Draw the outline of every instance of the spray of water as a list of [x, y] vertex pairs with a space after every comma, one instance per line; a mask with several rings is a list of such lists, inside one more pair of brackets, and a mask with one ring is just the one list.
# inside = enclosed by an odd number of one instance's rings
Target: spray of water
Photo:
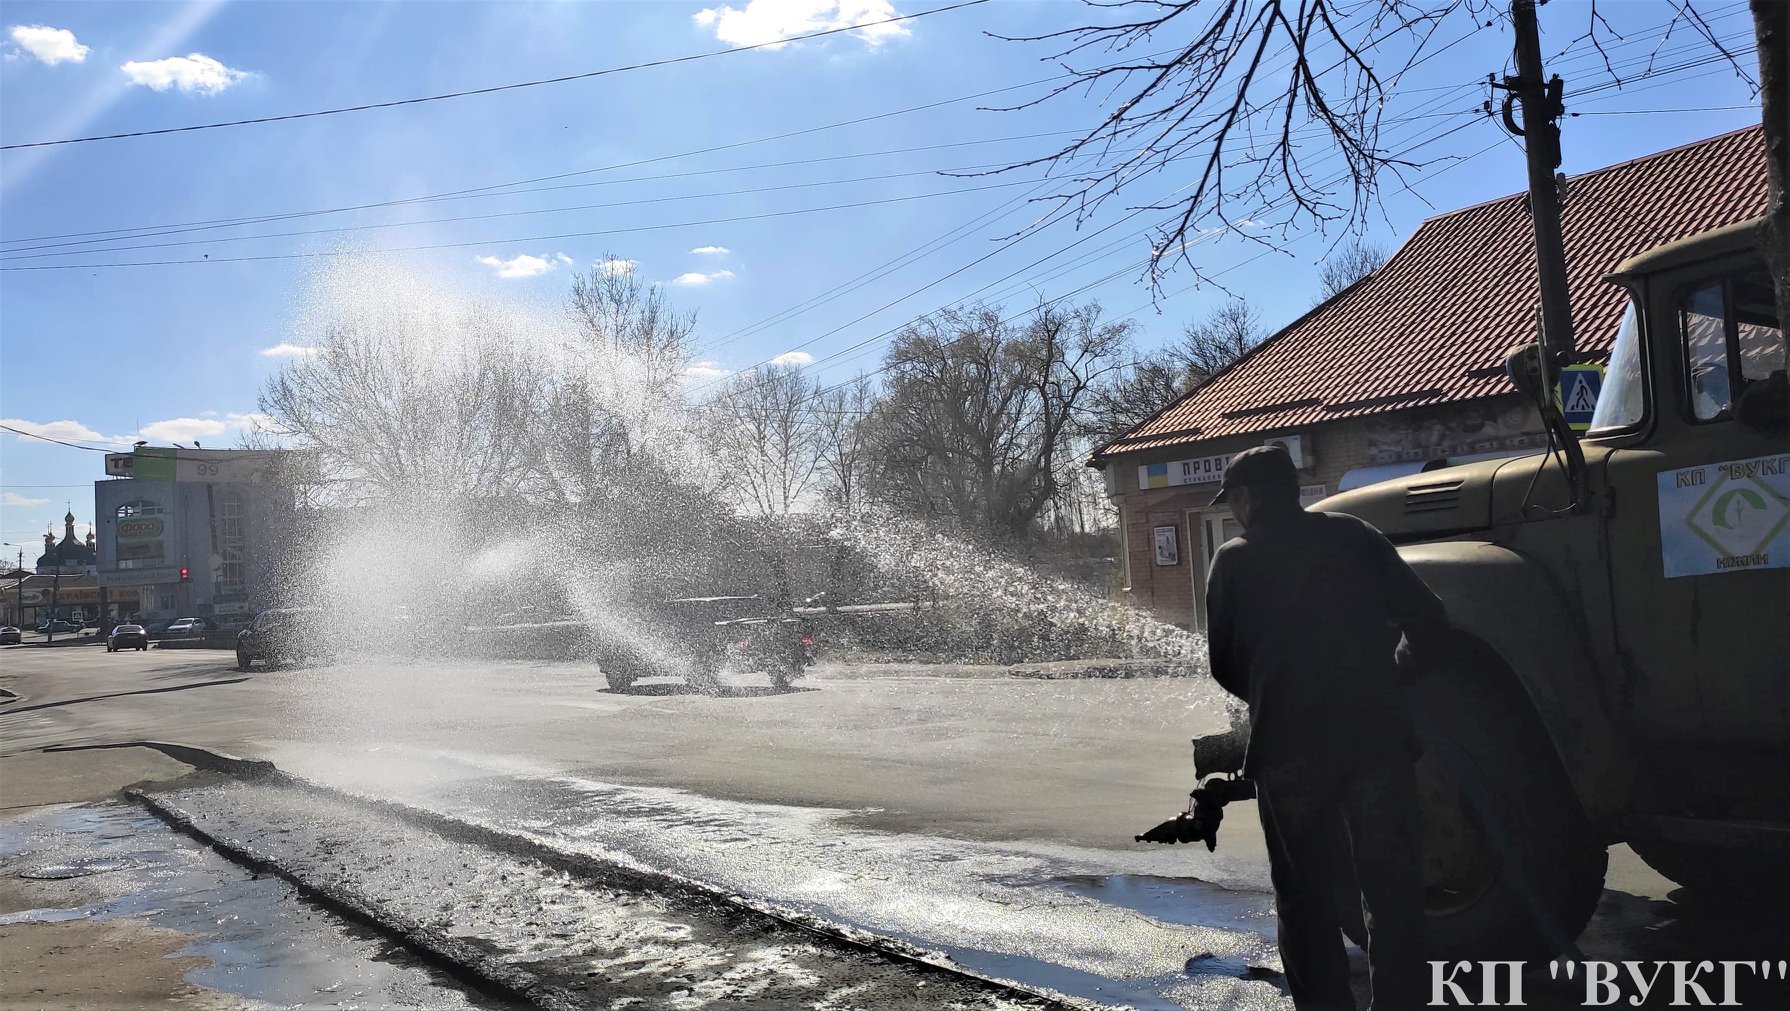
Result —
[[1005, 660], [1043, 660], [1089, 656], [1158, 658], [1196, 675], [1204, 672], [1204, 640], [1071, 581], [1039, 571], [1002, 550], [887, 512], [750, 522], [732, 512], [711, 479], [723, 464], [708, 457], [696, 418], [656, 352], [598, 341], [557, 308], [467, 295], [431, 283], [393, 264], [348, 261], [319, 274], [297, 320], [298, 335], [318, 352], [288, 367], [268, 389], [267, 404], [306, 442], [332, 460], [331, 504], [305, 544], [295, 602], [317, 607], [340, 653], [395, 657], [526, 654], [533, 639], [491, 629], [562, 624], [579, 626], [570, 659], [590, 661], [619, 649], [660, 675], [689, 676], [692, 660], [665, 631], [656, 603], [675, 597], [763, 593], [770, 608], [832, 585], [841, 567], [870, 575], [857, 581], [923, 597], [939, 637], [934, 656], [992, 641]]

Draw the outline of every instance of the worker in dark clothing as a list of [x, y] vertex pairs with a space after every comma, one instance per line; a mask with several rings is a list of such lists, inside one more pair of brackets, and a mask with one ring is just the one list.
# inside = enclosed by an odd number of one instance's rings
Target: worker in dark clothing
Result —
[[1255, 781], [1276, 896], [1281, 957], [1298, 1009], [1355, 1009], [1341, 927], [1340, 861], [1352, 862], [1366, 920], [1374, 1011], [1423, 1007], [1425, 1000], [1421, 836], [1413, 764], [1419, 752], [1397, 661], [1402, 631], [1415, 662], [1436, 655], [1449, 628], [1443, 605], [1373, 526], [1351, 516], [1303, 511], [1293, 462], [1281, 447], [1261, 447], [1238, 454], [1227, 467], [1218, 501], [1227, 502], [1245, 532], [1219, 548], [1210, 567], [1207, 602], [1211, 672], [1221, 686], [1248, 704], [1250, 734], [1243, 775]]

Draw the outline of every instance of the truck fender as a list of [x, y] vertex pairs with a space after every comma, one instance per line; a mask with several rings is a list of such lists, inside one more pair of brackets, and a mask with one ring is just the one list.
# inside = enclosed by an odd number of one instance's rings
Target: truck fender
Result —
[[1445, 602], [1451, 622], [1493, 651], [1527, 697], [1548, 734], [1587, 818], [1613, 841], [1621, 817], [1630, 809], [1635, 764], [1599, 689], [1600, 672], [1587, 645], [1576, 609], [1542, 566], [1503, 546], [1477, 541], [1451, 541], [1402, 546], [1399, 552], [1432, 590]]

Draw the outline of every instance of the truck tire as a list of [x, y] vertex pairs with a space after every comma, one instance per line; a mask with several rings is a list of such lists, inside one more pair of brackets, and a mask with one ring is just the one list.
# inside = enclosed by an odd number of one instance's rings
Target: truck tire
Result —
[[635, 674], [624, 668], [617, 668], [603, 667], [602, 672], [610, 690], [616, 692], [624, 692], [630, 688], [636, 679]]
[[238, 651], [236, 655], [236, 666], [238, 671], [246, 672], [252, 670], [252, 660], [244, 653]]
[[[1408, 696], [1426, 750], [1416, 768], [1423, 823], [1427, 958], [1455, 960], [1546, 960], [1569, 946], [1586, 925], [1601, 895], [1608, 852], [1584, 815], [1548, 735], [1516, 681], [1488, 649], [1464, 670], [1439, 673], [1415, 683]], [[1359, 894], [1350, 874], [1342, 907], [1346, 933], [1359, 944], [1365, 940]]]

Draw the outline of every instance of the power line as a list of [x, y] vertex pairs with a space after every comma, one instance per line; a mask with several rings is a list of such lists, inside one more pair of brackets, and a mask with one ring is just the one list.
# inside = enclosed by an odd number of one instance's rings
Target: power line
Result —
[[0, 145], [0, 150], [14, 150], [145, 137], [297, 120], [413, 105], [603, 77], [628, 72], [694, 62], [721, 56], [816, 39], [877, 26], [899, 23], [979, 5], [990, 0], [962, 0], [957, 3], [920, 12], [844, 27], [834, 28], [767, 42], [568, 75], [413, 98], [296, 113], [193, 125], [16, 144]]
[[99, 248], [34, 252], [0, 253], [0, 263], [73, 256], [265, 239], [289, 238], [437, 224], [477, 221], [587, 210], [597, 210], [704, 199], [751, 195], [926, 176], [931, 177], [990, 167], [1003, 163], [989, 163], [955, 169], [926, 169], [840, 179], [823, 180], [704, 193], [691, 193], [618, 201], [389, 222], [276, 232], [107, 246]]
[[39, 264], [19, 266], [0, 266], [0, 271], [76, 270], [129, 267], [234, 263], [442, 250], [479, 246], [541, 242], [743, 222], [916, 201], [1028, 185], [1033, 181], [1015, 180], [980, 186], [748, 215], [588, 231], [364, 249], [345, 249], [222, 257], [73, 264]]
[[[77, 449], [100, 452], [116, 452], [118, 449], [109, 449], [98, 446], [82, 445], [78, 443], [34, 433], [19, 429], [9, 425], [0, 424], [0, 429], [14, 434], [20, 437], [34, 439]], [[118, 443], [113, 445], [120, 447], [126, 444]]]
[[[1096, 230], [1030, 263], [955, 300], [958, 304], [1013, 278], [1144, 213], [1149, 207], [1140, 207]], [[1015, 244], [1016, 240], [1010, 240], [1000, 248], [912, 292], [797, 346], [793, 350], [801, 350], [922, 292], [984, 261]], [[900, 331], [901, 324], [864, 339], [800, 367], [804, 370], [833, 361], [852, 352], [865, 348]], [[1406, 149], [1404, 153], [1408, 153], [1482, 121], [1476, 113], [1468, 113], [1468, 119]], [[1131, 269], [1147, 266], [1152, 257], [1146, 258], [1078, 289], [1074, 294], [1115, 277]], [[696, 393], [723, 383], [727, 379], [719, 379], [694, 388], [689, 392]], [[767, 358], [744, 371], [748, 373], [771, 363]], [[1339, 181], [1347, 176], [1335, 177]], [[1022, 238], [1037, 233], [1031, 232]], [[736, 394], [743, 391], [729, 391]]]
[[[225, 219], [69, 233], [0, 241], [0, 245], [60, 239], [66, 240], [0, 250], [5, 253], [23, 253], [37, 250], [125, 241], [328, 214], [390, 206], [521, 195], [572, 189], [623, 185], [720, 174], [817, 165], [833, 162], [979, 146], [1069, 135], [1080, 131], [1054, 131], [806, 158], [575, 183], [485, 192], [471, 192], [458, 196], [405, 198], [380, 204]], [[707, 151], [664, 156], [658, 161], [687, 157]], [[631, 163], [589, 171], [605, 171], [639, 164]], [[386, 227], [379, 223], [362, 227]], [[839, 123], [822, 129], [833, 129]]]

